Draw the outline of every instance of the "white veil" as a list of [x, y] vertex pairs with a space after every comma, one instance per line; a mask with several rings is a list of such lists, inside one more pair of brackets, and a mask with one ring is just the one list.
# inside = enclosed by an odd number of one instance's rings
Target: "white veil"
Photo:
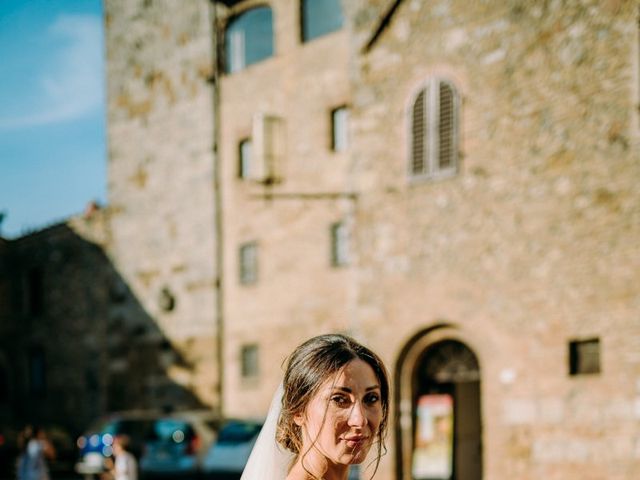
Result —
[[287, 471], [290, 464], [294, 457], [293, 453], [287, 451], [280, 446], [276, 440], [276, 434], [277, 426], [281, 410], [281, 405], [283, 393], [283, 386], [280, 384], [273, 398], [264, 424], [253, 448], [240, 480], [284, 480], [287, 475]]

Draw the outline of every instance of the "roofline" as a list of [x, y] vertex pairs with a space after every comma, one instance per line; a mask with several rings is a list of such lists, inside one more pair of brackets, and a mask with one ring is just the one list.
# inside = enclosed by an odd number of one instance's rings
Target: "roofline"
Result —
[[393, 3], [389, 6], [385, 12], [379, 20], [377, 26], [369, 39], [362, 49], [362, 53], [368, 53], [373, 47], [383, 32], [390, 23], [395, 13], [403, 0], [393, 0]]

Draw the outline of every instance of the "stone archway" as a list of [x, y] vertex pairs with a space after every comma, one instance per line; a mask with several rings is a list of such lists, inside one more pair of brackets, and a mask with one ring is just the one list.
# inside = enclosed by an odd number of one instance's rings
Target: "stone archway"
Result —
[[482, 431], [480, 381], [480, 367], [476, 355], [467, 344], [456, 335], [456, 330], [445, 325], [418, 334], [406, 346], [397, 364], [396, 406], [397, 478], [403, 480], [482, 480]]

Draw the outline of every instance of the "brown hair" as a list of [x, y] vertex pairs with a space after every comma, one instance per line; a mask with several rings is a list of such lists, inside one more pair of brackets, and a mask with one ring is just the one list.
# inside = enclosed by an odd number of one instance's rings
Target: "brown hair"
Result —
[[302, 430], [294, 421], [294, 416], [304, 411], [312, 398], [324, 382], [353, 360], [359, 359], [371, 366], [380, 384], [381, 403], [383, 416], [377, 432], [377, 449], [376, 470], [383, 452], [388, 421], [389, 401], [389, 383], [387, 371], [381, 359], [374, 353], [348, 336], [337, 334], [327, 334], [311, 338], [296, 348], [288, 359], [283, 384], [282, 410], [278, 422], [276, 437], [278, 442], [286, 449], [298, 455], [302, 447]]

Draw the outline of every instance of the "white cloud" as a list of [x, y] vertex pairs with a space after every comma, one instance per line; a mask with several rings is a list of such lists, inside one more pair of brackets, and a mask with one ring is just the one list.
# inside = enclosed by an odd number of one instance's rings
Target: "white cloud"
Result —
[[0, 118], [0, 129], [12, 129], [36, 126], [78, 119], [98, 108], [102, 102], [103, 93], [102, 26], [100, 17], [89, 15], [74, 15], [68, 14], [58, 16], [46, 32], [50, 45], [55, 48], [50, 62], [43, 66], [38, 83], [39, 90], [29, 95], [42, 99], [37, 111], [29, 111], [11, 118]]

